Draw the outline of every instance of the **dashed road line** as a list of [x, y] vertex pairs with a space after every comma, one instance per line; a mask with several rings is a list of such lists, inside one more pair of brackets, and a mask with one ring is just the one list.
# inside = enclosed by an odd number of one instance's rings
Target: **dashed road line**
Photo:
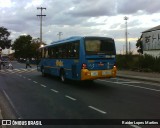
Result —
[[33, 81], [35, 83], [39, 83], [37, 81]]
[[42, 84], [40, 85], [45, 88], [46, 87], [48, 87]]
[[97, 108], [92, 106], [87, 106], [90, 108], [103, 114], [106, 114], [106, 112]]
[[58, 93], [58, 91], [53, 89], [49, 89], [52, 91], [56, 93]]
[[65, 96], [65, 97], [74, 101], [78, 100], [70, 96], [66, 95]]
[[28, 78], [29, 81], [32, 79]]

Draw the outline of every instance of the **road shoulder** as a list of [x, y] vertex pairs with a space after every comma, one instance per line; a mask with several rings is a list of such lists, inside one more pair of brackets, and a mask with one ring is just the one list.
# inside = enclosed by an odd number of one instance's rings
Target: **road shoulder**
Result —
[[160, 83], [160, 73], [156, 73], [152, 72], [153, 73], [143, 72], [138, 72], [126, 70], [119, 70], [121, 71], [117, 71], [117, 77], [121, 78], [125, 78], [137, 80], [148, 82]]
[[[17, 119], [16, 113], [12, 107], [8, 100], [3, 92], [3, 90], [0, 90], [0, 112], [1, 110], [0, 115], [0, 119]], [[0, 128], [24, 128], [21, 126], [0, 126]]]

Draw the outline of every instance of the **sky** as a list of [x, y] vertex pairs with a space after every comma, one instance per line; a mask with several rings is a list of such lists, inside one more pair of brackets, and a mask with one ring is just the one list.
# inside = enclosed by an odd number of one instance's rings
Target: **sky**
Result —
[[127, 16], [128, 18], [127, 23], [128, 37], [128, 41], [131, 45], [131, 51], [136, 51], [136, 47], [135, 45], [137, 40], [141, 35], [142, 32], [155, 26], [160, 25], [160, 0], [133, 0], [135, 1], [127, 0], [0, 0], [0, 25], [8, 29], [11, 33], [10, 37], [13, 41], [21, 35], [30, 35], [34, 38], [40, 38], [40, 18], [36, 16], [42, 13], [36, 7], [43, 7], [47, 9], [42, 11], [43, 15], [47, 15], [43, 19], [43, 23], [42, 27], [43, 31], [43, 41], [48, 44], [59, 39], [58, 33], [62, 32], [61, 39], [67, 38], [73, 36], [101, 36], [110, 37], [114, 39], [116, 45], [117, 53], [123, 53], [125, 45], [125, 22], [124, 17]]

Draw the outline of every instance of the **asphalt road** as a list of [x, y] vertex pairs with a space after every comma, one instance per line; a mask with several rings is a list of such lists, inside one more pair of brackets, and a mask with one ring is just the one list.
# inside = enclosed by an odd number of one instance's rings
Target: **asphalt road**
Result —
[[[46, 77], [42, 77], [40, 72], [37, 72], [35, 65], [30, 69], [25, 69], [25, 65], [13, 61], [14, 70], [0, 70], [0, 108], [2, 111], [3, 118], [9, 118], [16, 119], [14, 118], [27, 119], [160, 119], [160, 87], [158, 84], [150, 83], [145, 83], [140, 81], [120, 79], [120, 78], [113, 79], [97, 80], [92, 83], [88, 83], [80, 82], [70, 81], [66, 84], [60, 82], [59, 78], [54, 77], [50, 76]], [[140, 125], [125, 125], [119, 126], [99, 125], [76, 125], [76, 128], [86, 128], [91, 127], [95, 128], [118, 127], [124, 127], [139, 128], [150, 127], [152, 126]], [[58, 128], [63, 127], [68, 128], [72, 127], [75, 128], [75, 126], [68, 125], [66, 126], [53, 126]], [[157, 127], [156, 125], [151, 127]]]

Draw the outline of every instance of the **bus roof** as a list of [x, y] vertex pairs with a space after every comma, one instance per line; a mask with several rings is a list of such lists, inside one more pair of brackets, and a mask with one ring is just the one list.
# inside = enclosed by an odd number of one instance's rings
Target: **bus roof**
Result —
[[84, 37], [78, 36], [74, 36], [64, 39], [56, 41], [51, 42], [51, 44], [57, 44], [62, 43], [68, 41], [78, 40]]
[[69, 42], [82, 39], [83, 38], [98, 38], [105, 39], [109, 39], [114, 40], [111, 38], [107, 37], [93, 36], [74, 36], [64, 39], [56, 41], [51, 42], [51, 44], [49, 44], [41, 48], [47, 47], [58, 44], [63, 44], [61, 43]]

